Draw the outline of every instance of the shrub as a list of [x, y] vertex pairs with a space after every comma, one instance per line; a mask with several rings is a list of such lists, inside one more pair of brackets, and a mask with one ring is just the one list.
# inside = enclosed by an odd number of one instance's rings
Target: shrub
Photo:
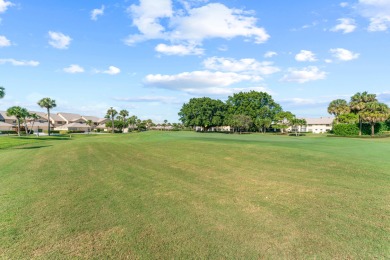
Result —
[[13, 131], [12, 129], [12, 131], [6, 130], [2, 130], [1, 132], [0, 130], [0, 134], [17, 134], [17, 131]]
[[61, 130], [59, 133], [59, 134], [64, 135], [68, 134], [68, 131], [66, 130]]
[[334, 134], [340, 136], [349, 136], [358, 135], [359, 133], [359, 128], [357, 124], [336, 124], [338, 125], [334, 125], [333, 130]]
[[70, 130], [66, 132], [70, 134], [71, 133], [85, 133], [85, 131], [79, 130]]

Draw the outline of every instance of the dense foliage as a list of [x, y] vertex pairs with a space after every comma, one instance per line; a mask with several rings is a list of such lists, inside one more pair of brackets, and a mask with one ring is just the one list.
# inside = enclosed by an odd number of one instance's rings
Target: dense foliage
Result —
[[[359, 92], [352, 96], [349, 103], [344, 100], [338, 99], [331, 102], [328, 107], [328, 112], [336, 116], [335, 120], [334, 133], [337, 135], [356, 135], [355, 130], [355, 123], [358, 122], [358, 135], [367, 134], [373, 136], [377, 133], [380, 133], [387, 130], [386, 124], [379, 124], [390, 120], [390, 110], [387, 105], [378, 101], [375, 94], [370, 94], [366, 92]], [[346, 126], [337, 126], [340, 123]], [[368, 127], [370, 127], [370, 131], [366, 131]], [[377, 125], [381, 128], [376, 128]]]
[[274, 101], [271, 95], [263, 92], [249, 91], [251, 92], [240, 92], [228, 97], [226, 103], [206, 97], [200, 98], [193, 98], [187, 103], [183, 105], [179, 113], [180, 120], [181, 120], [185, 127], [192, 127], [199, 126], [203, 127], [203, 131], [207, 131], [211, 127], [227, 125], [233, 127], [235, 130], [240, 132], [250, 130], [254, 130], [265, 131], [266, 128], [270, 127], [271, 123], [276, 119], [276, 115], [282, 112], [281, 106]]

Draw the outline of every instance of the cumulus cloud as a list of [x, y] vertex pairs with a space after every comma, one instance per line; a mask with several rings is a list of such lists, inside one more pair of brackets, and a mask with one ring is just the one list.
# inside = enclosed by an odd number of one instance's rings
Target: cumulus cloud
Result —
[[64, 72], [73, 74], [78, 73], [83, 73], [85, 71], [84, 68], [76, 64], [74, 64], [70, 65], [70, 66], [63, 69]]
[[59, 49], [67, 49], [72, 39], [68, 36], [60, 32], [56, 32], [50, 31], [48, 33], [50, 38], [49, 43], [52, 47]]
[[339, 21], [339, 24], [332, 28], [331, 31], [336, 32], [340, 31], [344, 34], [350, 33], [354, 31], [355, 31], [356, 27], [357, 27], [354, 19], [346, 18], [341, 18], [336, 21]]
[[158, 44], [155, 48], [156, 51], [163, 54], [168, 55], [177, 55], [181, 56], [190, 55], [201, 55], [204, 53], [204, 49], [196, 47], [195, 45], [182, 45], [184, 44], [174, 45]]
[[318, 80], [327, 78], [326, 77], [326, 72], [320, 70], [318, 67], [314, 66], [310, 66], [300, 69], [290, 68], [289, 67], [288, 72], [281, 80], [281, 81], [290, 82], [305, 83], [305, 82]]
[[273, 51], [269, 51], [265, 53], [264, 56], [266, 58], [271, 58], [278, 55], [278, 53]]
[[103, 71], [102, 73], [112, 75], [116, 75], [120, 73], [121, 71], [120, 69], [114, 66], [109, 66], [108, 70]]
[[39, 65], [40, 63], [37, 61], [29, 60], [31, 61], [24, 60], [6, 59], [0, 59], [0, 64], [4, 64], [9, 63], [14, 66], [30, 66], [34, 67]]
[[349, 61], [355, 59], [356, 59], [361, 55], [358, 53], [354, 53], [346, 49], [340, 48], [330, 49], [330, 53], [332, 53], [335, 58], [341, 61]]
[[372, 32], [379, 31], [387, 31], [390, 27], [390, 1], [386, 0], [359, 0], [359, 3], [356, 8], [361, 15], [369, 20], [370, 24], [369, 25], [368, 30]]
[[93, 9], [91, 12], [91, 20], [92, 20], [96, 21], [98, 17], [98, 16], [102, 16], [104, 13], [105, 7], [103, 4], [100, 9]]
[[304, 62], [308, 61], [309, 62], [313, 62], [317, 60], [314, 53], [310, 51], [306, 50], [301, 50], [300, 53], [296, 54], [295, 58], [297, 61]]
[[237, 60], [232, 58], [212, 57], [203, 61], [203, 64], [206, 69], [221, 71], [230, 72], [241, 72], [245, 74], [270, 75], [281, 70], [277, 67], [273, 66], [273, 63], [268, 61], [260, 62], [254, 59], [249, 58]]
[[14, 5], [12, 2], [3, 0], [0, 0], [0, 13], [5, 13], [3, 12], [7, 11], [8, 7], [10, 7]]
[[7, 47], [11, 45], [10, 39], [9, 41], [5, 36], [0, 35], [0, 47]]
[[162, 0], [158, 1], [152, 0], [140, 0], [140, 5], [132, 5], [127, 9], [133, 19], [133, 24], [139, 30], [140, 34], [130, 35], [125, 41], [126, 44], [133, 45], [138, 42], [153, 39], [163, 39], [174, 43], [174, 45], [185, 43], [186, 46], [193, 45], [201, 45], [205, 39], [216, 38], [231, 39], [237, 37], [242, 37], [253, 40], [257, 44], [267, 41], [269, 37], [265, 29], [256, 25], [257, 19], [247, 12], [240, 9], [231, 9], [220, 3], [211, 3], [198, 7], [191, 7], [189, 4], [186, 9], [174, 10], [171, 0]]

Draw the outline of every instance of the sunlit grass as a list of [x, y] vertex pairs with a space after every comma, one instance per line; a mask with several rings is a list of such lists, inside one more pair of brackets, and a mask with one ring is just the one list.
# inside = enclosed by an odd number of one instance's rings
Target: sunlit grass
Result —
[[[237, 258], [331, 258], [335, 259], [362, 258], [386, 258], [390, 257], [389, 244], [390, 159], [390, 139], [370, 140], [317, 137], [296, 137], [255, 134], [247, 135], [207, 134], [187, 132], [148, 132], [135, 134], [89, 136], [91, 138], [73, 137], [67, 140], [44, 139], [28, 139], [29, 143], [0, 150], [0, 257], [5, 258]], [[18, 139], [9, 137], [11, 143]]]

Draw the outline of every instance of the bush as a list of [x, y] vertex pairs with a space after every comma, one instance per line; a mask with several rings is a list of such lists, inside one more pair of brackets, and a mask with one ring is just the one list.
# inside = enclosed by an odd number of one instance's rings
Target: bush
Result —
[[300, 133], [296, 134], [294, 133], [290, 133], [289, 136], [306, 136], [306, 134], [304, 133]]
[[59, 134], [64, 135], [68, 134], [68, 131], [66, 130], [61, 130], [59, 133]]
[[338, 125], [334, 125], [333, 130], [334, 134], [340, 136], [350, 136], [359, 135], [359, 128], [357, 124], [336, 124]]
[[66, 132], [69, 134], [74, 133], [85, 133], [85, 131], [79, 130], [70, 130]]
[[[51, 130], [50, 133], [53, 134], [58, 134], [61, 132], [58, 130]], [[49, 131], [45, 130], [42, 132], [47, 134], [48, 132]]]
[[[384, 122], [380, 122], [382, 123], [377, 123], [375, 124], [375, 128], [374, 133], [377, 134], [381, 134], [389, 129], [386, 123]], [[371, 125], [366, 123], [362, 125], [362, 134], [365, 135], [371, 135]]]
[[17, 131], [13, 131], [12, 129], [12, 131], [6, 130], [2, 131], [4, 130], [0, 131], [0, 134], [17, 134]]

